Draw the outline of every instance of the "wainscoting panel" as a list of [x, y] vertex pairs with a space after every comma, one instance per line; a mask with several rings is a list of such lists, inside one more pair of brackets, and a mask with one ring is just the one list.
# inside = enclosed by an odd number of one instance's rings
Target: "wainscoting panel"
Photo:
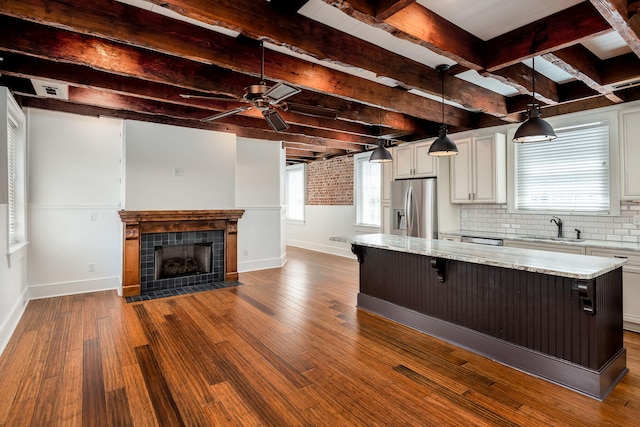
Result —
[[119, 206], [76, 207], [72, 206], [57, 207], [53, 206], [29, 206], [28, 234], [30, 242], [28, 253], [28, 284], [30, 288], [30, 298], [40, 298], [71, 293], [86, 292], [111, 288], [119, 288], [122, 264], [122, 224], [118, 215]]

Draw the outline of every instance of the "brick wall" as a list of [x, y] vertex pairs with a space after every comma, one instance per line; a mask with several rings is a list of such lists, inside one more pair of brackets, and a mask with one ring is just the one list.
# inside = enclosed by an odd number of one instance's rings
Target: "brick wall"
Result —
[[321, 161], [316, 161], [312, 162], [307, 165], [307, 205], [353, 205], [354, 179], [354, 163], [353, 156], [343, 156]]

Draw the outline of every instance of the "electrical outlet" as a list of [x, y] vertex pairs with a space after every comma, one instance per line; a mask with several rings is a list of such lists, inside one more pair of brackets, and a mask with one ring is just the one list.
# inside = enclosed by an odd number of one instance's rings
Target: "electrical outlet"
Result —
[[181, 177], [183, 174], [183, 168], [174, 168], [173, 171], [173, 176], [177, 177]]
[[93, 263], [89, 263], [88, 267], [88, 271], [91, 272], [95, 272], [95, 264]]
[[91, 212], [90, 215], [90, 221], [97, 221], [97, 212]]
[[243, 254], [244, 256], [248, 256], [248, 249], [244, 249]]

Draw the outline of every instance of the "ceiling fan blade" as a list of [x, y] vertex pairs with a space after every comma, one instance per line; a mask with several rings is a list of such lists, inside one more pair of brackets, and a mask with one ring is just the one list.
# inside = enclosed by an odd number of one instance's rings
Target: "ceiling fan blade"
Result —
[[289, 127], [288, 125], [279, 114], [275, 109], [269, 109], [261, 111], [269, 125], [277, 132], [281, 132], [288, 129]]
[[278, 105], [285, 111], [311, 116], [323, 118], [333, 119], [337, 119], [339, 115], [339, 111], [337, 110], [323, 107], [300, 104], [286, 102]]
[[205, 118], [200, 121], [210, 122], [226, 117], [245, 111], [249, 110], [252, 106], [244, 106], [242, 107], [241, 107], [230, 110], [213, 115]]
[[267, 90], [263, 95], [263, 97], [268, 99], [272, 103], [276, 103], [281, 101], [302, 91], [300, 88], [280, 82], [279, 82]]
[[196, 99], [211, 100], [218, 101], [239, 102], [244, 102], [244, 100], [236, 98], [226, 97], [221, 97], [202, 95], [201, 95], [180, 94], [180, 97], [187, 99]]

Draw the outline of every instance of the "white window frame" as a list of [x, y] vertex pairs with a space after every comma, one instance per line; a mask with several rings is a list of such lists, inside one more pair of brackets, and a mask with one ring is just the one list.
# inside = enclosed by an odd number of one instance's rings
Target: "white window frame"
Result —
[[[0, 138], [0, 145], [4, 147], [7, 182], [6, 196], [7, 208], [7, 251], [9, 267], [24, 256], [24, 250], [28, 244], [27, 237], [26, 212], [26, 119], [25, 115], [7, 88], [2, 87], [0, 91], [3, 129]], [[9, 126], [13, 127], [13, 137], [11, 142], [9, 136]]]
[[[291, 165], [286, 167], [285, 172], [285, 184], [286, 218], [287, 222], [291, 224], [304, 225], [306, 216], [307, 190], [307, 176], [306, 163]], [[291, 218], [290, 213], [290, 201], [293, 196], [290, 192], [292, 191], [289, 184], [289, 177], [291, 173], [302, 173], [302, 186], [301, 193], [296, 196], [302, 200], [302, 217]]]
[[[525, 215], [562, 215], [569, 216], [573, 215], [588, 216], [620, 216], [620, 202], [618, 142], [618, 117], [617, 112], [601, 112], [588, 115], [580, 114], [573, 114], [560, 118], [545, 119], [557, 131], [574, 127], [578, 127], [600, 122], [608, 124], [609, 132], [609, 208], [605, 211], [551, 210], [526, 210], [517, 208], [516, 197], [517, 186], [516, 161], [515, 147], [517, 143], [512, 142], [517, 126], [508, 131], [508, 172], [508, 179], [509, 187], [507, 205], [507, 212]], [[543, 144], [549, 144], [560, 143], [554, 140]]]
[[[355, 224], [357, 227], [380, 228], [382, 220], [381, 215], [382, 189], [382, 164], [368, 162], [372, 152], [365, 152], [354, 155], [354, 202], [356, 213], [356, 217]], [[363, 220], [362, 192], [363, 178], [359, 172], [360, 171], [359, 164], [362, 163], [374, 168], [378, 168], [380, 177], [378, 198], [377, 203], [377, 207], [375, 211], [378, 215], [378, 223], [368, 223]]]

